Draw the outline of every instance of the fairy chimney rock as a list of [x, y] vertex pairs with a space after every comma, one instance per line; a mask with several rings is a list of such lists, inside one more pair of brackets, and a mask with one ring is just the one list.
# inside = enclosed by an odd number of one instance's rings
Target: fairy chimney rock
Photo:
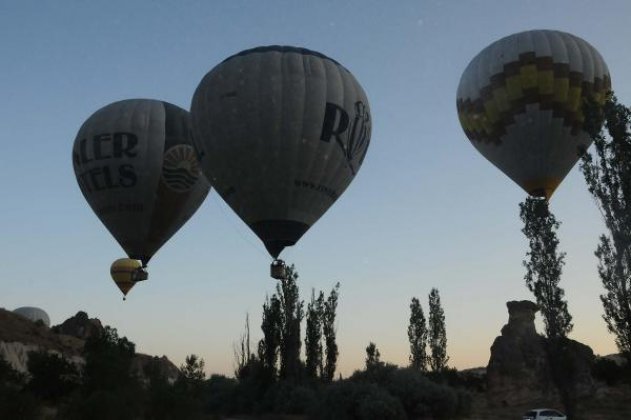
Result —
[[509, 317], [508, 323], [502, 329], [502, 335], [533, 336], [537, 335], [534, 321], [536, 312], [538, 311], [538, 307], [535, 303], [525, 300], [520, 301], [511, 301], [507, 302]]

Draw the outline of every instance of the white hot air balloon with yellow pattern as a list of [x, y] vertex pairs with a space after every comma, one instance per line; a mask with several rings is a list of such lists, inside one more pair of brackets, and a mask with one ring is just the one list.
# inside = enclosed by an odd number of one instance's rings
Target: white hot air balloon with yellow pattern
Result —
[[549, 198], [580, 157], [578, 152], [590, 146], [592, 140], [582, 128], [584, 117], [582, 109], [584, 99], [590, 97], [598, 103], [603, 103], [612, 86], [607, 66], [598, 51], [583, 39], [564, 32], [549, 30], [531, 30], [510, 35], [491, 44], [474, 57], [463, 73], [457, 92], [457, 109], [460, 122], [468, 138], [477, 150], [530, 195]]

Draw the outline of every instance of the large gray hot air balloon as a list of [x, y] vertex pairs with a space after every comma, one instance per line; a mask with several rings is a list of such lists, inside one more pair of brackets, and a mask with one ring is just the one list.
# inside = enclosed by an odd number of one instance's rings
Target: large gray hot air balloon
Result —
[[12, 311], [17, 314], [30, 320], [33, 322], [41, 321], [46, 327], [50, 327], [50, 319], [47, 313], [43, 309], [35, 307], [20, 307]]
[[194, 213], [208, 194], [210, 185], [201, 172], [191, 138], [190, 117], [188, 112], [174, 105], [162, 101], [146, 99], [132, 99], [112, 103], [98, 110], [85, 121], [74, 140], [73, 161], [76, 177], [82, 192], [94, 211], [131, 259], [141, 260], [144, 266], [154, 254]]
[[579, 149], [588, 147], [592, 142], [582, 127], [584, 119], [582, 110], [583, 100], [589, 97], [602, 104], [611, 87], [610, 75], [603, 59], [596, 49], [582, 39], [567, 33], [549, 30], [532, 30], [511, 35], [494, 42], [479, 53], [469, 64], [462, 75], [457, 93], [457, 107], [460, 121], [467, 136], [479, 152], [531, 195], [549, 198], [579, 158]]
[[301, 48], [282, 46], [268, 46], [246, 50], [228, 58], [207, 73], [195, 91], [191, 107], [192, 124], [203, 170], [211, 184], [238, 215], [258, 236], [275, 259], [286, 246], [292, 246], [325, 212], [347, 188], [362, 164], [370, 141], [371, 121], [368, 100], [362, 88], [350, 72], [337, 62], [317, 52]]

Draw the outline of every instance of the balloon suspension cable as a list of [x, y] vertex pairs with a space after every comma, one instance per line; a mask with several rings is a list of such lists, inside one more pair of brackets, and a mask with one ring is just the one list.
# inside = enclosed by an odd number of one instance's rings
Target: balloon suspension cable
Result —
[[280, 259], [274, 259], [270, 266], [270, 273], [271, 277], [275, 279], [280, 280], [286, 279], [287, 275], [287, 269], [286, 265], [284, 261]]
[[260, 245], [259, 245], [252, 241], [243, 233], [241, 229], [231, 218], [228, 213], [218, 200], [214, 200], [217, 206], [224, 217], [242, 239], [247, 243], [260, 254], [264, 256], [267, 260], [269, 257], [267, 253], [261, 249]]

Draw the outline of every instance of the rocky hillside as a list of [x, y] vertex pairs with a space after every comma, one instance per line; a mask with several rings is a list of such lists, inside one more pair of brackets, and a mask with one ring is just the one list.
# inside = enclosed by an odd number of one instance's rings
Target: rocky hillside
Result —
[[[88, 338], [102, 333], [104, 328], [99, 320], [95, 318], [90, 319], [85, 312], [79, 312], [59, 325], [49, 328], [40, 323], [34, 323], [29, 320], [4, 309], [0, 308], [0, 357], [6, 360], [17, 370], [23, 373], [27, 372], [28, 353], [32, 351], [45, 351], [57, 353], [79, 366], [83, 364], [82, 352], [85, 342]], [[136, 354], [133, 367], [137, 375], [143, 379], [145, 368], [151, 361], [157, 361], [163, 373], [173, 382], [177, 377], [179, 370], [166, 356], [158, 357], [141, 354]]]
[[[517, 418], [527, 410], [538, 407], [553, 407], [563, 410], [560, 396], [551, 374], [554, 368], [546, 350], [547, 339], [537, 333], [534, 322], [537, 305], [529, 301], [512, 301], [507, 303], [509, 315], [508, 323], [501, 329], [501, 335], [496, 338], [491, 348], [491, 355], [486, 371], [486, 392], [477, 394], [474, 403], [474, 418], [494, 419]], [[568, 340], [563, 362], [572, 366], [571, 375], [572, 391], [576, 399], [579, 418], [599, 419], [631, 419], [631, 387], [624, 383], [614, 386], [609, 386], [593, 376], [593, 368], [596, 358], [591, 348], [574, 340]], [[606, 357], [622, 367], [626, 362], [621, 356], [611, 355]]]

